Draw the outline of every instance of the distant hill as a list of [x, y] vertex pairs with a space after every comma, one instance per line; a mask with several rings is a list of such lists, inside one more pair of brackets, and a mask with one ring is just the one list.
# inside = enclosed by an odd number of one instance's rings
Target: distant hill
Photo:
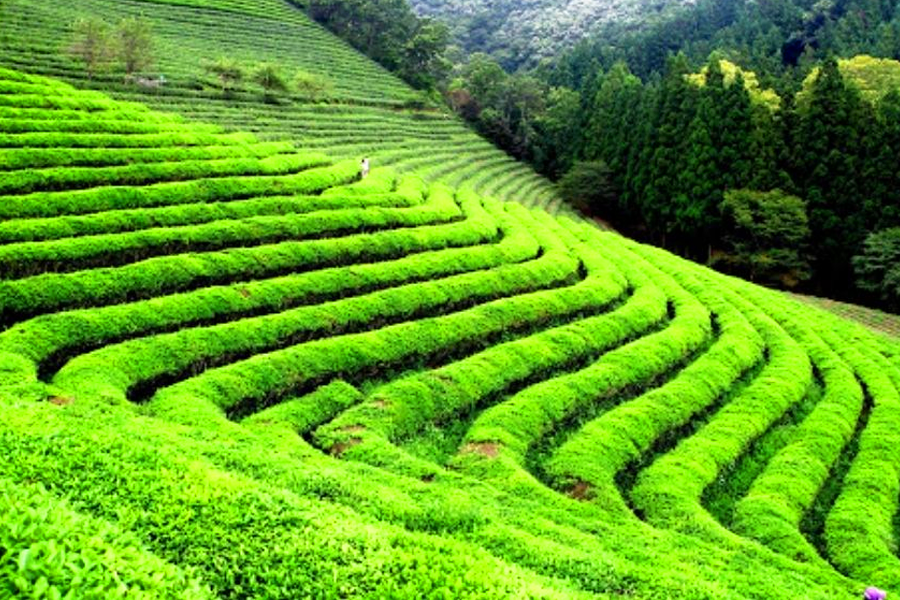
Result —
[[419, 14], [438, 18], [450, 24], [458, 41], [467, 52], [482, 51], [493, 55], [508, 68], [534, 64], [542, 58], [553, 56], [587, 36], [600, 25], [614, 23], [645, 26], [680, 7], [695, 4], [693, 0], [449, 0], [409, 0]]

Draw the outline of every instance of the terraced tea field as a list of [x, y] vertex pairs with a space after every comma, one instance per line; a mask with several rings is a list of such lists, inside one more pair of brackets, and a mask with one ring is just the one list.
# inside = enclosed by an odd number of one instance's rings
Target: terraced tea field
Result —
[[855, 598], [869, 584], [900, 592], [900, 564], [896, 552], [900, 482], [900, 345], [853, 323], [566, 217], [558, 217], [383, 166], [359, 181], [356, 163], [196, 122], [20, 71], [0, 72], [0, 449], [0, 591], [8, 598], [146, 598]]
[[[562, 208], [553, 185], [477, 136], [445, 111], [427, 107], [429, 102], [380, 67], [367, 60], [283, 0], [82, 0], [66, 3], [49, 0], [4, 0], [0, 5], [0, 65], [54, 77], [82, 86], [100, 88], [123, 100], [137, 100], [160, 110], [175, 112], [195, 121], [217, 123], [231, 131], [252, 132], [267, 140], [289, 140], [302, 149], [327, 152], [333, 159], [372, 157], [373, 164], [416, 173], [428, 181], [442, 181], [454, 187], [465, 181], [481, 192], [556, 211]], [[153, 73], [166, 76], [163, 87], [144, 89], [124, 83], [122, 73], [110, 72], [88, 81], [84, 68], [64, 53], [74, 20], [91, 15], [113, 24], [126, 17], [141, 17], [153, 26], [156, 62]], [[260, 61], [279, 64], [289, 79], [298, 70], [325, 78], [334, 87], [328, 102], [312, 102], [295, 93], [270, 104], [249, 82], [241, 85], [227, 98], [203, 70], [203, 61], [215, 61], [224, 55], [251, 67]]]
[[[856, 599], [869, 584], [900, 593], [900, 343], [847, 320], [600, 230], [562, 209], [551, 185], [499, 152], [279, 0], [79, 0], [0, 0], [0, 125], [0, 598], [445, 598]], [[153, 23], [165, 87], [141, 91], [113, 71], [91, 81], [60, 49], [72, 20], [87, 13], [114, 21], [138, 13]], [[227, 52], [249, 63], [269, 59], [333, 79], [333, 101], [315, 104], [293, 95], [271, 105], [249, 86], [227, 98], [204, 82], [200, 62]], [[359, 180], [360, 156], [373, 156], [373, 173]]]

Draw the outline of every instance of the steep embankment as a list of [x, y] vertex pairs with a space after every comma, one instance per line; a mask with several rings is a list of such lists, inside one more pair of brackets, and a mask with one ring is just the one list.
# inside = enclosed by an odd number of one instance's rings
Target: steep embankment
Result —
[[[489, 195], [555, 210], [560, 206], [554, 187], [527, 167], [507, 157], [443, 110], [416, 108], [424, 99], [391, 75], [309, 20], [304, 14], [282, 0], [240, 1], [83, 0], [76, 3], [61, 3], [50, 0], [8, 0], [0, 4], [0, 64], [108, 91], [118, 99], [143, 101], [157, 109], [176, 112], [192, 120], [217, 123], [235, 131], [251, 131], [267, 139], [288, 139], [301, 148], [324, 151], [334, 158], [372, 157], [374, 164], [414, 172], [429, 180], [439, 180], [454, 186], [464, 182]], [[89, 82], [83, 68], [64, 53], [74, 20], [92, 15], [113, 24], [128, 16], [140, 16], [152, 25], [156, 49], [152, 75], [163, 74], [167, 82], [159, 88], [143, 89], [124, 83], [122, 73], [106, 73]], [[203, 62], [228, 57], [250, 66], [262, 61], [278, 64], [290, 79], [297, 70], [318, 76], [331, 85], [327, 100], [312, 102], [295, 93], [272, 105], [252, 83], [244, 82], [225, 98], [213, 77], [203, 72]]]

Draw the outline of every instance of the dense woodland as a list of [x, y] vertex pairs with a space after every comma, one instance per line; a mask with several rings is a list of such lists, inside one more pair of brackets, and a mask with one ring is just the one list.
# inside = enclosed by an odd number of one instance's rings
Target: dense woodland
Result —
[[694, 4], [692, 0], [410, 0], [411, 5], [421, 15], [438, 18], [450, 24], [454, 42], [466, 53], [486, 52], [508, 70], [533, 67], [542, 59], [552, 58], [583, 39], [605, 24], [617, 23], [617, 27], [644, 30], [665, 19], [674, 16], [685, 7]]
[[507, 75], [491, 57], [476, 54], [458, 71], [447, 92], [451, 105], [504, 148], [562, 183], [571, 201], [629, 234], [759, 282], [898, 309], [900, 294], [896, 229], [900, 224], [900, 173], [900, 63], [863, 56], [839, 62], [836, 57], [867, 53], [887, 59], [900, 58], [900, 21], [895, 2], [852, 1], [807, 7], [795, 2], [753, 3], [705, 2], [689, 14], [640, 34], [616, 34], [586, 42], [565, 55], [530, 72]]
[[[448, 27], [429, 18], [417, 18], [405, 0], [305, 0], [308, 13], [420, 89], [441, 91], [450, 106], [496, 144], [561, 183], [570, 201], [625, 233], [764, 284], [900, 309], [897, 229], [900, 224], [900, 177], [896, 159], [900, 151], [900, 62], [900, 15], [896, 0], [777, 0], [765, 3], [706, 0], [636, 30], [623, 23], [612, 25], [563, 54], [532, 69], [509, 73], [510, 62], [482, 52], [465, 56], [451, 47]], [[469, 6], [460, 17], [478, 15], [477, 7]]]

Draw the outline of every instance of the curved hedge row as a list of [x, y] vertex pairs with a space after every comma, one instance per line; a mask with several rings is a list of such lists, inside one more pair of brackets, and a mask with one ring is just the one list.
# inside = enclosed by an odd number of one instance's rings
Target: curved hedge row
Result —
[[[38, 596], [81, 576], [77, 594], [96, 584], [106, 595], [239, 598], [511, 598], [850, 599], [872, 584], [896, 590], [897, 428], [900, 376], [897, 346], [856, 327], [573, 219], [554, 219], [520, 204], [558, 208], [553, 189], [436, 112], [400, 109], [401, 96], [377, 99], [391, 79], [339, 92], [346, 101], [367, 97], [372, 106], [312, 104], [288, 95], [266, 105], [245, 85], [225, 103], [178, 58], [153, 103], [186, 113], [173, 118], [37, 77], [0, 70], [0, 117], [8, 128], [35, 131], [0, 135], [0, 277], [0, 530], [16, 533], [0, 549], [0, 595]], [[191, 33], [181, 53], [214, 46], [218, 13], [256, 15], [233, 38], [241, 49], [256, 35], [262, 52], [274, 51], [258, 7], [294, 14], [277, 0], [173, 0], [158, 7], [145, 0], [89, 0], [59, 7], [60, 15], [93, 9], [108, 18], [150, 6], [167, 45]], [[59, 21], [45, 0], [8, 0], [0, 10], [15, 33]], [[74, 65], [33, 38], [25, 49], [10, 50], [0, 35], [0, 55], [78, 79]], [[348, 161], [189, 122], [195, 118], [287, 136]], [[60, 572], [59, 547], [73, 562], [104, 552], [90, 568]], [[113, 85], [120, 97], [140, 98], [142, 93], [102, 73], [92, 85]], [[53, 518], [34, 519], [24, 495], [54, 508]], [[371, 151], [373, 171], [360, 179], [359, 158]], [[128, 582], [111, 591], [106, 564]], [[507, 205], [478, 196], [485, 193], [520, 199]], [[27, 546], [41, 555], [33, 565], [20, 557]], [[113, 522], [133, 539], [103, 528]], [[433, 180], [466, 186], [457, 192]]]
[[430, 250], [466, 246], [495, 239], [498, 233], [496, 223], [477, 202], [462, 207], [471, 218], [455, 223], [361, 234], [330, 240], [292, 241], [254, 247], [169, 257], [161, 256], [120, 267], [96, 269], [81, 272], [41, 275], [13, 281], [0, 281], [0, 322], [7, 325], [23, 319], [59, 310], [112, 304], [236, 281], [243, 281], [293, 272], [401, 256], [415, 250]]
[[[735, 463], [754, 440], [761, 436], [793, 406], [804, 398], [813, 378], [812, 368], [806, 352], [770, 318], [752, 303], [735, 294], [726, 294], [726, 298], [745, 316], [760, 334], [767, 349], [767, 361], [757, 376], [741, 389], [692, 436], [682, 441], [670, 452], [662, 456], [640, 474], [632, 493], [633, 502], [651, 524], [717, 537], [723, 533], [701, 506], [701, 498], [705, 489], [718, 479], [728, 466]], [[695, 411], [700, 404], [693, 404]]]
[[0, 245], [0, 268], [6, 279], [22, 278], [50, 272], [68, 272], [100, 267], [116, 267], [162, 255], [176, 255], [193, 252], [207, 252], [228, 248], [246, 248], [286, 241], [338, 236], [345, 232], [408, 228], [455, 221], [463, 218], [459, 208], [449, 194], [433, 194], [426, 203], [411, 208], [394, 208], [370, 207], [319, 211], [297, 214], [282, 214], [215, 221], [197, 225], [156, 227], [133, 232], [87, 236], [57, 240]]
[[[563, 282], [574, 273], [576, 266], [570, 258], [545, 254], [539, 259], [518, 265], [398, 286], [385, 290], [204, 328], [182, 329], [175, 333], [141, 339], [110, 346], [72, 360], [60, 372], [54, 380], [56, 384], [82, 394], [96, 394], [124, 396], [141, 382], [158, 379], [169, 373], [179, 374], [216, 365], [223, 358], [230, 362], [240, 358], [299, 344], [296, 352], [303, 353], [302, 343], [308, 340], [309, 346], [338, 344], [342, 341], [336, 337], [349, 330], [375, 328], [380, 323], [409, 319], [438, 307], [447, 309], [514, 294], [523, 290], [538, 289]], [[335, 372], [342, 373], [344, 368], [333, 358]], [[399, 345], [393, 352], [407, 352], [407, 346]], [[311, 341], [328, 336], [320, 342]]]
[[[668, 291], [681, 305], [682, 325], [655, 335], [668, 337], [667, 343], [653, 347], [652, 357], [657, 361], [656, 372], [661, 372], [687, 357], [710, 336], [710, 310], [715, 314], [720, 333], [706, 351], [678, 372], [666, 383], [604, 413], [587, 423], [554, 452], [545, 466], [556, 488], [568, 490], [579, 489], [596, 503], [615, 514], [630, 514], [614, 480], [620, 473], [647, 456], [661, 436], [684, 425], [728, 391], [750, 369], [763, 358], [764, 343], [752, 325], [740, 311], [690, 273], [679, 273], [679, 283], [660, 275], [660, 281], [670, 281]], [[641, 364], [632, 359], [631, 368]]]
[[69, 192], [36, 192], [22, 195], [0, 196], [0, 218], [42, 217], [89, 213], [134, 208], [147, 208], [247, 198], [264, 195], [305, 194], [322, 191], [333, 186], [353, 181], [358, 175], [358, 166], [352, 160], [330, 166], [330, 160], [323, 155], [299, 155], [293, 162], [292, 167], [309, 169], [286, 176], [224, 176], [215, 178], [159, 183], [146, 186], [131, 187], [126, 185], [107, 186]]
[[[800, 531], [801, 520], [811, 509], [831, 470], [850, 440], [863, 406], [863, 392], [852, 371], [832, 349], [821, 334], [809, 328], [806, 312], [795, 304], [783, 303], [777, 317], [790, 334], [801, 343], [822, 375], [825, 387], [824, 396], [814, 410], [800, 425], [789, 443], [779, 451], [736, 506], [733, 528], [739, 534], [759, 540], [768, 546], [796, 560], [815, 562], [823, 559]], [[756, 291], [746, 286], [741, 292], [758, 301], [763, 300]], [[771, 296], [764, 301], [773, 302]]]
[[[877, 581], [888, 588], [896, 588], [900, 582], [898, 575], [899, 560], [896, 554], [897, 542], [894, 535], [894, 521], [900, 498], [900, 390], [900, 377], [880, 353], [876, 352], [866, 333], [858, 326], [842, 322], [837, 330], [842, 334], [837, 351], [853, 366], [874, 402], [866, 427], [859, 439], [859, 449], [847, 474], [833, 508], [826, 519], [825, 532], [829, 558], [842, 571], [856, 578]], [[847, 344], [847, 340], [854, 340], [856, 344]]]

